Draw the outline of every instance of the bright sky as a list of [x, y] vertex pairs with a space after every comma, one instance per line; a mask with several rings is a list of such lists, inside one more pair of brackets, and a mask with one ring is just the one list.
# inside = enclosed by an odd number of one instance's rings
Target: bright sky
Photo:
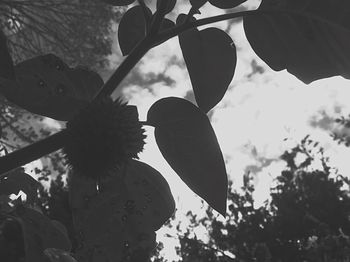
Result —
[[[270, 69], [254, 54], [245, 37], [241, 23], [231, 24], [227, 22], [221, 22], [213, 25], [227, 31], [232, 38], [237, 48], [238, 61], [234, 78], [223, 100], [212, 110], [211, 121], [216, 133], [224, 155], [229, 177], [233, 181], [236, 188], [242, 187], [242, 176], [250, 169], [256, 176], [256, 200], [261, 204], [268, 196], [269, 186], [273, 177], [279, 174], [285, 166], [279, 159], [284, 151], [296, 145], [303, 138], [309, 134], [325, 148], [331, 162], [344, 175], [350, 174], [350, 166], [347, 162], [350, 156], [350, 151], [347, 147], [337, 145], [332, 139], [329, 134], [336, 126], [329, 118], [350, 114], [350, 81], [338, 77], [317, 81], [307, 86], [293, 76], [285, 72], [275, 72]], [[148, 108], [157, 100], [163, 97], [174, 96], [191, 98], [191, 86], [188, 74], [184, 64], [177, 37], [148, 52], [136, 69], [141, 79], [135, 80], [129, 77], [124, 84], [123, 95], [133, 104], [137, 105], [141, 120], [145, 120]], [[162, 157], [156, 145], [152, 128], [147, 128], [147, 144], [142, 154], [141, 159], [160, 171], [169, 183], [177, 203], [178, 215], [178, 220], [189, 210], [199, 210], [202, 205], [200, 199], [194, 195], [172, 170]], [[221, 10], [206, 4], [202, 10], [202, 17], [224, 13]], [[110, 60], [117, 65], [122, 59], [116, 42], [115, 53]], [[175, 13], [188, 12], [189, 4], [181, 3], [176, 8]], [[165, 252], [168, 257], [173, 257], [175, 253], [172, 245], [167, 241]], [[252, 64], [253, 59], [256, 66], [262, 69], [263, 73], [253, 73]], [[257, 1], [247, 1], [251, 7], [257, 6]], [[163, 233], [161, 229], [159, 236]]]

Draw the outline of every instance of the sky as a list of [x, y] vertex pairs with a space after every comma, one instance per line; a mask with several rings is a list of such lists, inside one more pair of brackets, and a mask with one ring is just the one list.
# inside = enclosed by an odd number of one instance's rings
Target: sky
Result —
[[[253, 174], [256, 188], [255, 199], [258, 205], [268, 198], [269, 188], [273, 179], [285, 168], [284, 162], [279, 159], [283, 152], [295, 146], [307, 135], [312, 139], [320, 142], [320, 146], [324, 147], [326, 155], [330, 157], [330, 164], [338, 168], [339, 172], [344, 175], [350, 174], [350, 167], [347, 162], [350, 156], [350, 149], [334, 142], [330, 135], [331, 131], [339, 128], [332, 119], [350, 113], [350, 81], [339, 77], [320, 80], [306, 85], [285, 71], [273, 72], [253, 51], [245, 38], [242, 23], [221, 22], [211, 25], [227, 31], [236, 45], [238, 59], [234, 77], [224, 98], [210, 113], [210, 120], [215, 131], [225, 159], [229, 179], [233, 181], [234, 189], [243, 185], [243, 175], [249, 171]], [[115, 96], [122, 96], [128, 100], [130, 104], [137, 105], [141, 121], [145, 120], [147, 111], [154, 102], [161, 98], [170, 96], [183, 97], [193, 101], [190, 79], [185, 66], [177, 38], [173, 38], [150, 51], [137, 66], [131, 75], [123, 83], [123, 87]], [[147, 131], [147, 143], [140, 159], [160, 171], [169, 184], [177, 204], [177, 219], [181, 220], [189, 209], [200, 214], [203, 206], [200, 198], [194, 195], [172, 170], [163, 158], [157, 147], [153, 134], [153, 128], [149, 127]], [[202, 15], [196, 18], [221, 14], [223, 11], [207, 4], [201, 9]], [[189, 12], [188, 1], [178, 1], [178, 5], [169, 18], [175, 20], [174, 14]], [[114, 54], [110, 57], [112, 66], [117, 66], [122, 60], [116, 38], [115, 40]], [[169, 238], [164, 253], [169, 257], [173, 257], [175, 252], [172, 246], [176, 241]], [[258, 5], [258, 1], [248, 1], [246, 6], [251, 9]], [[176, 234], [161, 228], [159, 236], [165, 233]]]

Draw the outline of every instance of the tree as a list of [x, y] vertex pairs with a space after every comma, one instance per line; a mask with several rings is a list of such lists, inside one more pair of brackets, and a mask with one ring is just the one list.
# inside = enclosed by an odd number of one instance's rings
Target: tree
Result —
[[[350, 256], [350, 222], [349, 217], [350, 209], [349, 186], [349, 179], [340, 175], [327, 165], [327, 159], [322, 156], [320, 160], [312, 152], [318, 151], [323, 155], [323, 150], [316, 145], [317, 144], [306, 137], [297, 147], [284, 153], [281, 158], [286, 162], [287, 167], [276, 179], [276, 185], [272, 187], [270, 193], [271, 199], [260, 207], [256, 207], [252, 195], [255, 190], [251, 180], [247, 179], [241, 193], [231, 188], [228, 196], [229, 206], [229, 211], [225, 221], [215, 218], [211, 209], [207, 209], [207, 217], [199, 219], [190, 212], [188, 213], [191, 223], [187, 232], [179, 233], [180, 245], [178, 252], [184, 262], [191, 261], [296, 261], [348, 261]], [[193, 237], [193, 232], [189, 229], [198, 227], [200, 225], [205, 226], [210, 234], [208, 243], [202, 242]], [[312, 168], [313, 163], [318, 160], [322, 163], [322, 169], [316, 169]], [[304, 157], [304, 161], [297, 163], [296, 158], [297, 154]]]
[[109, 36], [111, 33], [112, 22], [117, 22], [120, 18], [120, 10], [111, 8], [101, 2], [89, 0], [80, 1], [76, 0], [72, 1], [67, 0], [51, 1], [36, 0], [32, 1], [1, 1], [0, 6], [0, 28], [8, 37], [8, 41], [14, 62], [17, 63], [36, 56], [48, 53], [53, 53], [61, 57], [64, 61], [70, 65], [76, 65], [78, 64], [94, 68], [101, 68], [107, 61], [105, 57], [111, 53], [111, 47], [112, 41]]
[[[154, 14], [145, 1], [139, 0], [137, 5], [130, 8], [122, 17], [118, 30], [118, 39], [122, 53], [127, 56], [106, 83], [94, 72], [83, 67], [72, 67], [60, 58], [61, 53], [40, 55], [13, 65], [5, 35], [0, 36], [0, 50], [2, 57], [0, 68], [0, 91], [8, 101], [31, 112], [67, 122], [66, 128], [18, 150], [4, 155], [0, 160], [2, 203], [1, 208], [2, 242], [14, 246], [8, 251], [1, 249], [3, 257], [7, 256], [9, 260], [48, 261], [147, 261], [150, 253], [155, 247], [155, 233], [173, 214], [175, 206], [168, 184], [159, 172], [145, 163], [135, 160], [145, 144], [143, 125], [153, 126], [157, 144], [165, 159], [187, 185], [221, 215], [226, 216], [227, 189], [228, 183], [224, 159], [215, 134], [207, 114], [223, 97], [234, 75], [237, 57], [236, 49], [231, 38], [226, 32], [214, 27], [198, 31], [197, 27], [228, 19], [243, 18], [245, 33], [255, 52], [274, 70], [287, 70], [306, 83], [334, 75], [349, 77], [350, 59], [348, 50], [350, 25], [347, 14], [350, 6], [346, 1], [316, 0], [296, 2], [291, 0], [279, 1], [263, 0], [257, 10], [233, 11], [225, 14], [196, 20], [195, 16], [206, 3], [222, 9], [235, 8], [247, 1], [241, 0], [191, 0], [191, 7], [187, 14], [179, 14], [176, 23], [164, 17], [177, 5], [176, 0], [158, 0]], [[139, 122], [137, 108], [129, 105], [120, 99], [112, 100], [111, 95], [147, 51], [175, 36], [179, 36], [179, 41], [191, 81], [197, 106], [187, 100], [173, 97], [164, 98], [151, 105], [145, 122]], [[65, 155], [64, 160], [70, 165], [71, 173], [68, 178], [68, 196], [75, 237], [77, 243], [73, 254], [71, 242], [64, 226], [60, 223], [53, 221], [36, 209], [38, 184], [19, 167], [61, 148]], [[132, 4], [134, 0], [104, 0], [109, 4], [120, 6]], [[27, 195], [26, 201], [21, 199], [11, 200], [8, 195], [21, 191]], [[14, 240], [4, 233], [9, 231], [16, 236]], [[249, 243], [245, 241], [241, 249], [249, 249]], [[277, 191], [275, 201], [281, 200]], [[24, 19], [15, 12], [16, 19]]]

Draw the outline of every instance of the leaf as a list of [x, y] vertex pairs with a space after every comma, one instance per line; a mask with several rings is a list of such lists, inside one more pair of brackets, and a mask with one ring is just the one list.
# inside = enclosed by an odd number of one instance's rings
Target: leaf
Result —
[[45, 216], [39, 212], [31, 208], [29, 208], [22, 206], [18, 206], [16, 212], [22, 227], [24, 239], [26, 255], [26, 261], [40, 261], [43, 257], [43, 251], [47, 248], [56, 248], [61, 249], [66, 251], [70, 251], [71, 247], [71, 243], [64, 233], [63, 233]]
[[103, 80], [97, 73], [81, 67], [71, 69], [59, 58], [53, 54], [49, 54], [29, 59], [15, 66], [17, 81], [10, 81], [0, 78], [0, 89], [8, 100], [34, 113], [50, 117], [59, 120], [67, 121], [82, 108], [86, 106], [93, 98], [103, 85]]
[[[131, 51], [146, 35], [146, 21], [144, 16], [143, 11], [141, 6], [135, 6], [130, 9], [125, 13], [120, 22], [118, 30], [118, 38], [121, 51], [123, 55], [128, 55]], [[151, 10], [147, 8], [147, 13], [148, 11], [150, 17], [152, 14]]]
[[349, 17], [350, 1], [318, 0], [299, 1], [291, 0], [276, 1], [270, 0], [263, 0], [259, 8], [263, 13], [244, 17], [244, 29], [248, 40], [252, 47], [259, 57], [263, 60], [274, 70], [279, 71], [284, 69], [306, 83], [320, 79], [333, 76], [340, 75], [346, 78], [350, 78], [350, 49], [348, 48], [350, 44], [350, 21]]
[[148, 111], [147, 120], [149, 124], [155, 126], [155, 138], [161, 153], [170, 165], [185, 183], [197, 194], [201, 197], [212, 207], [223, 215], [225, 215], [226, 209], [227, 185], [227, 177], [224, 160], [216, 137], [207, 116], [191, 103], [183, 99], [173, 97], [169, 97], [157, 101]]
[[199, 9], [200, 8], [209, 0], [190, 0], [190, 2], [193, 8]]
[[[174, 8], [176, 4], [176, 0], [168, 0], [168, 4], [166, 10], [165, 14], [166, 13], [167, 14], [171, 12]], [[161, 1], [165, 1], [163, 0], [157, 0], [157, 11], [159, 8], [159, 4], [160, 6]]]
[[0, 30], [0, 58], [1, 56], [0, 65], [0, 77], [8, 79], [15, 79], [15, 75], [14, 68], [11, 56], [10, 55], [7, 44], [7, 39], [4, 33]]
[[29, 175], [25, 173], [23, 168], [19, 168], [7, 173], [0, 178], [0, 195], [5, 195], [7, 196], [13, 194], [19, 194], [20, 191], [22, 191], [26, 194], [28, 203], [33, 203], [34, 201], [37, 197], [37, 191], [39, 184], [38, 182]]
[[129, 195], [135, 203], [135, 209], [139, 208], [143, 214], [143, 219], [147, 220], [154, 230], [158, 230], [172, 215], [175, 209], [175, 203], [168, 184], [167, 182], [159, 172], [150, 166], [142, 162], [134, 160], [131, 160], [127, 167], [125, 182]]
[[123, 6], [132, 4], [135, 0], [101, 0], [104, 2], [111, 5], [116, 6]]
[[209, 0], [209, 1], [212, 5], [222, 9], [227, 9], [236, 7], [243, 3], [247, 1], [248, 0]]
[[[189, 73], [195, 96], [198, 106], [205, 112], [207, 112], [215, 106], [223, 97], [233, 77], [236, 64], [236, 49], [230, 37], [223, 31], [217, 28], [208, 28], [201, 31], [194, 29], [189, 30], [179, 35], [179, 40], [184, 59]], [[178, 24], [185, 17], [180, 15], [177, 21]]]

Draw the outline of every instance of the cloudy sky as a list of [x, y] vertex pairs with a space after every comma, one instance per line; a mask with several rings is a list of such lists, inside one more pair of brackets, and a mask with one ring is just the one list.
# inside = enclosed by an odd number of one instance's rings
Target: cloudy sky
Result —
[[[211, 25], [227, 31], [232, 38], [237, 48], [238, 61], [234, 78], [224, 98], [210, 113], [211, 121], [216, 133], [223, 152], [229, 177], [237, 188], [241, 187], [243, 174], [250, 170], [255, 176], [255, 181], [257, 188], [256, 196], [257, 204], [262, 203], [268, 196], [269, 186], [273, 177], [279, 174], [285, 166], [279, 159], [280, 155], [286, 150], [296, 145], [304, 137], [309, 134], [324, 147], [332, 165], [336, 166], [343, 175], [350, 174], [350, 166], [346, 162], [350, 155], [349, 149], [333, 142], [329, 132], [337, 127], [331, 119], [350, 113], [350, 81], [337, 77], [317, 81], [307, 86], [294, 77], [285, 72], [275, 72], [270, 69], [254, 54], [245, 37], [241, 23], [221, 22]], [[122, 95], [129, 100], [129, 104], [137, 104], [141, 120], [145, 120], [148, 108], [156, 101], [161, 98], [170, 96], [183, 97], [193, 100], [190, 81], [182, 56], [177, 37], [151, 50], [138, 65], [130, 76], [123, 83]], [[193, 194], [171, 169], [162, 157], [155, 143], [152, 128], [147, 128], [148, 139], [146, 147], [140, 158], [160, 171], [169, 183], [177, 203], [178, 216], [201, 205], [200, 199]], [[207, 4], [202, 8], [202, 17], [220, 14], [224, 12]], [[111, 58], [112, 65], [117, 66], [123, 59], [120, 54], [116, 38], [114, 52]], [[179, 3], [173, 13], [177, 14], [188, 12], [189, 4]], [[248, 1], [249, 8], [254, 8], [258, 1]], [[170, 14], [170, 18], [174, 20], [175, 16]], [[171, 253], [171, 248], [166, 251]]]

